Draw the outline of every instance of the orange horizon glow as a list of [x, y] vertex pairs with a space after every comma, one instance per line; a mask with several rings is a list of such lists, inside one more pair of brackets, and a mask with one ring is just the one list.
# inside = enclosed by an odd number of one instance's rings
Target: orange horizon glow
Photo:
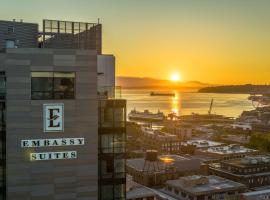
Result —
[[94, 22], [99, 18], [102, 25], [102, 54], [115, 54], [116, 62], [116, 76], [147, 77], [162, 80], [166, 79], [170, 80], [171, 72], [181, 72], [181, 81], [198, 81], [210, 84], [270, 84], [269, 74], [270, 64], [269, 54], [270, 50], [270, 26], [268, 26], [270, 17], [270, 1], [239, 0], [235, 1], [231, 0], [216, 1], [210, 0], [199, 1], [195, 0], [157, 0], [153, 1], [137, 0], [126, 1], [122, 0], [93, 0], [89, 1], [81, 0], [67, 2], [63, 0], [56, 1], [48, 0], [43, 4], [35, 0], [24, 1], [20, 0], [1, 1], [1, 8], [0, 19], [7, 20], [18, 19], [41, 24], [43, 18], [48, 18], [71, 21]]

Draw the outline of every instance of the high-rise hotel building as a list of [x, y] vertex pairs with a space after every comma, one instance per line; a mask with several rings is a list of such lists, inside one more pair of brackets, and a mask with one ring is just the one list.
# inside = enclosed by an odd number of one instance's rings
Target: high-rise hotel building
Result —
[[17, 200], [102, 200], [125, 199], [125, 159], [126, 101], [120, 98], [118, 93], [115, 93], [115, 56], [102, 54], [102, 25], [98, 23], [87, 23], [51, 20], [44, 20], [40, 32], [38, 24], [12, 21], [0, 21], [0, 199]]

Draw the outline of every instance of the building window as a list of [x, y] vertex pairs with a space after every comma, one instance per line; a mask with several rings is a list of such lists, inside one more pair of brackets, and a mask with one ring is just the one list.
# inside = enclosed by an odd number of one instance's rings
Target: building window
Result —
[[7, 50], [9, 48], [15, 48], [15, 41], [13, 40], [6, 40], [6, 46]]
[[55, 99], [74, 99], [75, 97], [75, 73], [73, 72], [32, 72], [31, 75], [31, 96], [33, 100]]
[[120, 128], [124, 128], [126, 119], [125, 118], [126, 106], [126, 102], [121, 100], [101, 100], [99, 103], [100, 108], [99, 115], [100, 121], [99, 119], [100, 125], [100, 127], [104, 127], [103, 128], [107, 127]]
[[111, 159], [107, 159], [109, 160], [102, 160], [101, 163], [101, 170], [102, 178], [112, 178], [113, 174], [113, 160]]
[[101, 136], [101, 149], [102, 153], [113, 153], [113, 134], [105, 134]]
[[120, 133], [118, 134], [114, 134], [114, 153], [124, 153], [125, 151], [125, 135], [124, 133]]
[[7, 34], [10, 35], [14, 33], [15, 31], [15, 30], [13, 26], [9, 26], [7, 29]]
[[101, 200], [112, 200], [114, 199], [113, 192], [113, 185], [102, 185], [101, 188]]
[[118, 133], [120, 134], [114, 133], [116, 134], [103, 134], [101, 137], [101, 152], [104, 153], [124, 153], [125, 151], [125, 134], [123, 133]]
[[115, 199], [120, 200], [124, 200], [125, 198], [125, 184], [117, 184], [119, 185], [114, 185], [114, 199], [117, 200]]
[[114, 173], [116, 178], [125, 178], [125, 159], [123, 158], [117, 158], [115, 159], [114, 160]]

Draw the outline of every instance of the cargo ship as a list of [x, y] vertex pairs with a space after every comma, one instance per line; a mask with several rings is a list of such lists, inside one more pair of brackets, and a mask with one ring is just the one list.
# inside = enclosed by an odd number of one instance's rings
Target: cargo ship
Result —
[[152, 92], [151, 91], [150, 96], [173, 96], [174, 98], [175, 94], [173, 93], [158, 93]]
[[128, 115], [129, 120], [147, 121], [150, 122], [160, 122], [164, 120], [165, 116], [163, 113], [163, 112], [158, 111], [157, 113], [153, 113], [148, 110], [144, 110], [143, 112], [137, 111], [135, 110], [137, 109], [133, 109]]

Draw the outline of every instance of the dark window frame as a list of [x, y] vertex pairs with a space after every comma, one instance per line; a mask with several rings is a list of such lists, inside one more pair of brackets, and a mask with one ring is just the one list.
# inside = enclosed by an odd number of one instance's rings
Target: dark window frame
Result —
[[[30, 75], [31, 81], [31, 100], [75, 100], [76, 98], [76, 79], [77, 75], [76, 72], [72, 71], [31, 71]], [[69, 98], [58, 98], [54, 97], [57, 95], [54, 95], [60, 92], [55, 91], [55, 81], [54, 83], [55, 78], [59, 78], [58, 77], [54, 77], [55, 72], [56, 73], [72, 73], [74, 74], [73, 89], [73, 97]], [[52, 73], [52, 77], [46, 77], [48, 78], [52, 78], [52, 86], [51, 90], [45, 91], [44, 89], [43, 91], [39, 90], [34, 90], [33, 92], [33, 85], [32, 87], [33, 82], [32, 78], [39, 78], [37, 77], [32, 77], [32, 73], [36, 73], [34, 72], [39, 73]], [[43, 98], [45, 97], [39, 98], [33, 98], [33, 93], [39, 93], [39, 92], [44, 94], [45, 93], [50, 93], [51, 97], [52, 98]], [[46, 78], [44, 77], [39, 77], [42, 78]]]

